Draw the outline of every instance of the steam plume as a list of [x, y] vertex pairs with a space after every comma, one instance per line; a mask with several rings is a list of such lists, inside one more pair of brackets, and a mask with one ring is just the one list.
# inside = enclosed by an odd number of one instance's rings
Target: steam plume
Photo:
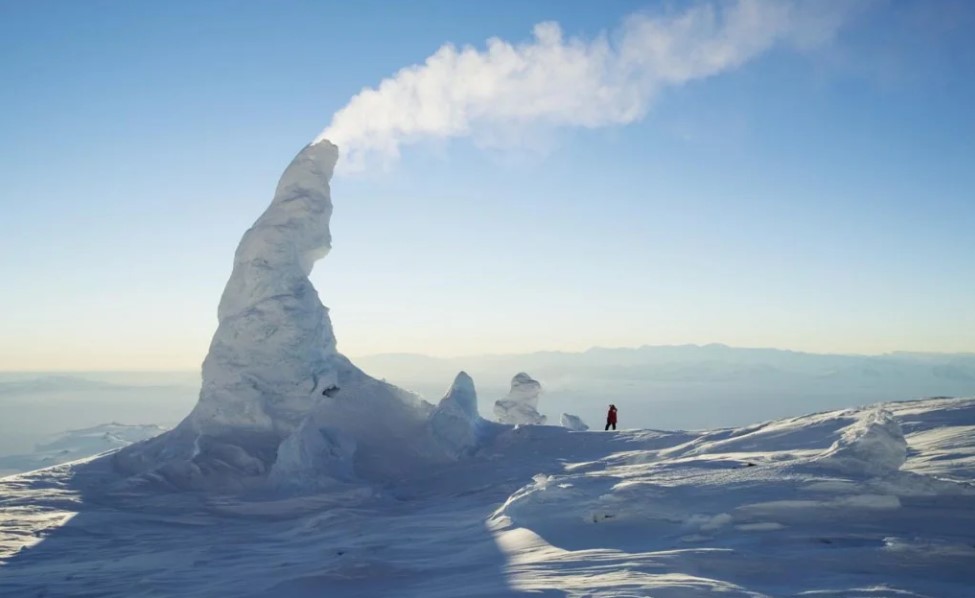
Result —
[[681, 12], [658, 15], [636, 13], [626, 17], [617, 29], [590, 39], [566, 38], [555, 21], [535, 25], [531, 41], [517, 45], [494, 37], [482, 49], [444, 44], [422, 64], [407, 66], [374, 88], [365, 88], [336, 113], [319, 140], [327, 138], [342, 148], [344, 161], [339, 165], [346, 170], [361, 170], [370, 159], [395, 160], [402, 145], [424, 140], [468, 136], [483, 142], [503, 131], [529, 131], [535, 126], [571, 126], [592, 128], [627, 124], [642, 119], [660, 90], [734, 70], [777, 45], [805, 50], [829, 41], [847, 17], [843, 3], [775, 0], [739, 0], [735, 2], [699, 3]]

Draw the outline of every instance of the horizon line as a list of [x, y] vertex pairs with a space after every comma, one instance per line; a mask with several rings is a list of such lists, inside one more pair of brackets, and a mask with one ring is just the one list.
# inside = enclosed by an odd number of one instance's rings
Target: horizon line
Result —
[[[739, 346], [716, 342], [702, 344], [694, 343], [627, 346], [593, 346], [584, 350], [572, 351], [553, 349], [543, 349], [516, 353], [482, 353], [447, 356], [414, 352], [386, 352], [352, 355], [341, 353], [351, 360], [401, 356], [420, 357], [444, 361], [463, 359], [516, 357], [547, 354], [580, 355], [599, 350], [614, 351], [636, 351], [644, 349], [689, 348], [705, 349], [709, 347], [751, 351], [773, 351], [803, 355], [857, 357], [881, 357], [901, 354], [925, 356], [958, 356], [975, 357], [975, 351], [950, 351], [944, 352], [899, 349], [878, 353], [834, 352], [821, 352], [762, 346]], [[56, 368], [0, 369], [0, 374], [15, 374], [38, 373], [52, 374], [63, 373], [183, 373], [195, 371], [202, 368], [202, 360], [197, 367], [151, 369], [141, 368], [86, 369], [74, 368]]]

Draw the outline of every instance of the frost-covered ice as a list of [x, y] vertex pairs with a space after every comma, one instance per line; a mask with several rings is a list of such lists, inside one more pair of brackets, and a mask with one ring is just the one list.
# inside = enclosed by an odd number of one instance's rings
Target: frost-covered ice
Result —
[[[933, 399], [822, 413], [739, 428], [692, 432], [638, 430], [577, 432], [554, 426], [507, 427], [488, 423], [477, 450], [467, 458], [415, 470], [380, 485], [337, 479], [318, 492], [220, 495], [111, 487], [114, 474], [104, 458], [5, 478], [0, 483], [0, 595], [199, 596], [498, 596], [537, 593], [576, 596], [786, 596], [970, 598], [975, 579], [975, 399]], [[450, 412], [470, 424], [467, 381], [461, 378], [444, 399]], [[341, 442], [312, 436], [305, 446], [342, 455]]]
[[510, 390], [507, 396], [497, 401], [494, 406], [494, 412], [497, 419], [500, 423], [514, 425], [543, 425], [546, 421], [546, 417], [538, 412], [538, 403], [542, 388], [539, 382], [526, 373], [520, 372], [513, 377]]
[[356, 446], [355, 441], [338, 430], [316, 425], [312, 418], [306, 418], [278, 447], [276, 458], [268, 477], [273, 486], [285, 489], [310, 490], [319, 490], [328, 488], [337, 482], [354, 480], [354, 457]]
[[570, 430], [579, 431], [585, 431], [589, 429], [589, 426], [578, 416], [566, 413], [562, 413], [560, 417], [560, 422], [561, 426]]
[[484, 424], [477, 410], [477, 398], [473, 380], [464, 372], [460, 372], [446, 394], [439, 403], [430, 418], [430, 430], [433, 437], [444, 449], [447, 454], [462, 456], [474, 450], [478, 443]]
[[[218, 306], [218, 327], [203, 365], [203, 382], [197, 407], [172, 431], [150, 441], [121, 450], [115, 457], [115, 466], [141, 483], [148, 481], [170, 487], [238, 491], [268, 486], [315, 486], [327, 480], [355, 477], [376, 481], [428, 464], [456, 459], [455, 450], [467, 452], [470, 446], [442, 441], [455, 432], [445, 429], [442, 416], [434, 426], [427, 418], [440, 412], [411, 393], [368, 376], [339, 353], [328, 313], [308, 277], [315, 262], [327, 254], [331, 246], [329, 223], [332, 212], [329, 183], [339, 152], [328, 140], [304, 147], [282, 175], [271, 204], [243, 236], [234, 256], [233, 270]], [[457, 436], [469, 435], [469, 424], [458, 420]]]

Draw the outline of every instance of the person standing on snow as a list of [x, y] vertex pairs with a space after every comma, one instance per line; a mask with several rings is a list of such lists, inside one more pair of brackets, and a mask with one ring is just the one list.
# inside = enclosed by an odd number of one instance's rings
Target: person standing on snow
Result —
[[610, 404], [606, 422], [605, 430], [609, 430], [612, 425], [612, 430], [616, 430], [617, 418], [617, 410], [616, 405]]

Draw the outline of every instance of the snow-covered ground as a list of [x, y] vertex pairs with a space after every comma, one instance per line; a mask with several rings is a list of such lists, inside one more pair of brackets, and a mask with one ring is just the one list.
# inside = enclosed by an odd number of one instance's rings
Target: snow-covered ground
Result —
[[155, 436], [165, 431], [165, 427], [150, 424], [144, 425], [135, 425], [114, 422], [86, 428], [66, 431], [38, 445], [29, 453], [0, 456], [0, 476], [43, 468], [118, 449]]
[[305, 147], [285, 170], [270, 205], [241, 239], [218, 311], [218, 327], [204, 362], [199, 402], [172, 430], [104, 455], [0, 479], [0, 596], [494, 596], [510, 594], [696, 596], [972, 596], [975, 556], [975, 399], [938, 399], [824, 413], [744, 427], [700, 432], [629, 431], [589, 432], [579, 418], [565, 414], [563, 426], [546, 426], [538, 408], [539, 382], [519, 373], [497, 413], [503, 424], [481, 418], [474, 379], [462, 371], [437, 404], [368, 374], [339, 353], [327, 310], [307, 276], [331, 246], [329, 178], [338, 158], [338, 148], [325, 141]]
[[516, 594], [630, 596], [890, 596], [971, 597], [975, 580], [975, 399], [931, 399], [824, 413], [737, 428], [697, 432], [644, 430], [577, 432], [554, 426], [491, 426], [473, 455], [378, 485], [352, 481], [305, 493], [264, 491], [233, 495], [187, 492], [160, 493], [153, 488], [119, 484], [110, 458], [94, 459], [0, 479], [0, 596], [187, 596], [491, 596]]

